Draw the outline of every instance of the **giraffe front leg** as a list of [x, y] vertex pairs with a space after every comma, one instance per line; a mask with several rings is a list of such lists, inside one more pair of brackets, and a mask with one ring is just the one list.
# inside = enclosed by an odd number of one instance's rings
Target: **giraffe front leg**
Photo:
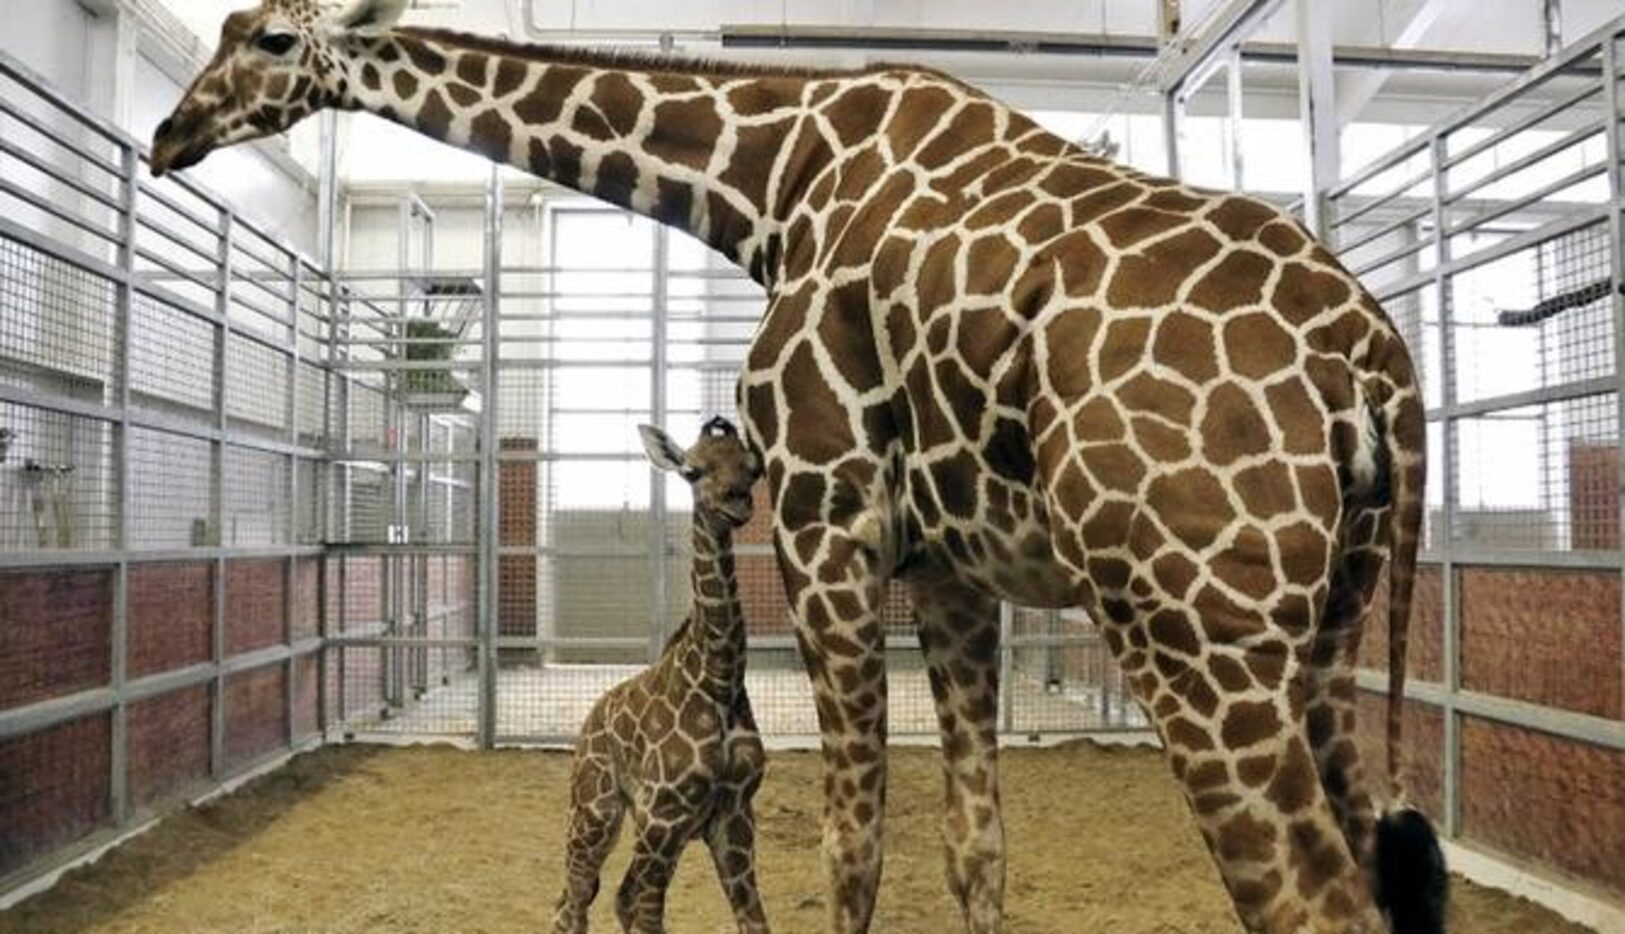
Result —
[[746, 696], [742, 692], [737, 696], [733, 718], [736, 727], [726, 740], [727, 772], [716, 793], [716, 808], [706, 831], [706, 838], [721, 884], [733, 910], [741, 934], [768, 934], [769, 928], [761, 900], [755, 872], [755, 823], [751, 804], [765, 772], [765, 751]]
[[686, 800], [674, 785], [656, 790], [634, 808], [633, 817], [636, 835], [632, 856], [617, 894], [616, 913], [622, 927], [629, 934], [664, 934], [664, 910], [666, 895], [682, 852], [697, 828], [698, 822], [691, 803]]
[[725, 894], [728, 899], [741, 934], [767, 934], [770, 930], [761, 900], [755, 872], [755, 828], [749, 790], [734, 785], [719, 790], [716, 812], [707, 830], [707, 842]]
[[625, 808], [614, 778], [612, 761], [605, 746], [608, 735], [599, 723], [595, 734], [593, 718], [588, 720], [572, 772], [570, 810], [566, 849], [566, 884], [554, 910], [553, 934], [586, 934], [588, 927], [588, 911], [599, 890], [601, 869], [618, 836]]
[[781, 523], [776, 540], [799, 645], [812, 684], [820, 729], [825, 778], [822, 854], [828, 885], [831, 930], [839, 934], [860, 934], [869, 930], [882, 871], [883, 814], [886, 786], [886, 706], [885, 643], [881, 612], [886, 582], [871, 547], [837, 526], [790, 528]]
[[914, 582], [911, 592], [941, 730], [945, 785], [945, 810], [942, 827], [949, 887], [960, 903], [967, 931], [977, 934], [1001, 931], [1005, 872], [1005, 839], [997, 771], [998, 648], [998, 599], [945, 577]]

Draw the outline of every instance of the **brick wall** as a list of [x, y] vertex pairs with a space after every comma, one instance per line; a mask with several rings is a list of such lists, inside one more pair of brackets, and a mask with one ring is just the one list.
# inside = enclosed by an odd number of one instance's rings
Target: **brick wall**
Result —
[[318, 707], [320, 669], [318, 655], [312, 654], [293, 659], [293, 738], [298, 741], [313, 735], [319, 730]]
[[1461, 571], [1462, 683], [1468, 689], [1604, 717], [1621, 718], [1621, 584], [1619, 572], [1469, 568]]
[[228, 677], [225, 682], [225, 756], [228, 768], [241, 767], [285, 745], [287, 726], [286, 699], [286, 674], [283, 664], [277, 663]]
[[112, 614], [113, 576], [109, 569], [65, 569], [57, 570], [0, 573], [0, 707], [12, 707], [103, 685], [110, 681], [110, 641]]
[[233, 655], [283, 642], [285, 631], [286, 562], [282, 559], [228, 561], [225, 566], [225, 637], [227, 655]]
[[1471, 717], [1462, 717], [1461, 790], [1463, 835], [1495, 849], [1576, 875], [1625, 895], [1625, 753]]
[[109, 819], [110, 719], [106, 714], [91, 716], [0, 742], [0, 876], [20, 867], [32, 858], [90, 833]]
[[139, 564], [130, 566], [128, 602], [128, 672], [134, 678], [211, 660], [212, 655], [212, 567], [207, 562]]
[[320, 599], [319, 595], [320, 559], [313, 558], [294, 559], [294, 574], [293, 613], [291, 621], [291, 636], [295, 641], [316, 636], [319, 630]]
[[1619, 548], [1619, 449], [1617, 443], [1599, 445], [1576, 439], [1570, 439], [1569, 470], [1570, 510], [1573, 548], [1610, 550]]
[[129, 787], [130, 801], [137, 807], [155, 804], [175, 794], [185, 792], [192, 784], [208, 777], [210, 750], [210, 702], [208, 687], [202, 685], [157, 696], [130, 705], [127, 711]]
[[[537, 544], [538, 464], [530, 461], [502, 462], [499, 467], [499, 544], [506, 546], [533, 546]], [[535, 636], [538, 624], [537, 559], [530, 555], [506, 555], [499, 558], [498, 634], [513, 636]], [[500, 450], [533, 453], [538, 449], [536, 438], [508, 437], [500, 440]]]
[[[1413, 802], [1438, 823], [1443, 821], [1443, 718], [1438, 708], [1407, 700], [1404, 704], [1402, 771], [1405, 787]], [[1386, 731], [1387, 699], [1381, 694], [1360, 692], [1357, 713], [1359, 749], [1366, 776], [1372, 788], [1384, 788], [1383, 777], [1387, 774]]]
[[[1443, 580], [1441, 570], [1437, 565], [1422, 565], [1417, 570], [1413, 591], [1411, 616], [1408, 629], [1407, 672], [1409, 676], [1428, 681], [1441, 681], [1443, 676], [1442, 645], [1443, 623]], [[1389, 587], [1386, 569], [1377, 585], [1373, 600], [1365, 618], [1359, 657], [1361, 666], [1385, 672], [1388, 666], [1387, 612]]]

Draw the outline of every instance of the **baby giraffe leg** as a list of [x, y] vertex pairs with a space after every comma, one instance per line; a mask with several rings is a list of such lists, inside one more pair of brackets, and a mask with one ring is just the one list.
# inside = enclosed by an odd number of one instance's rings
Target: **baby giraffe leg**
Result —
[[[754, 820], [751, 803], [762, 777], [764, 755], [761, 742], [752, 723], [749, 732], [735, 734], [728, 740], [729, 760], [733, 767], [731, 775], [717, 788], [715, 810], [706, 831], [706, 838], [721, 884], [733, 910], [741, 934], [768, 934], [769, 930], [760, 896], [755, 873]], [[748, 707], [743, 715], [749, 721]]]
[[674, 786], [656, 791], [646, 806], [635, 808], [633, 816], [637, 836], [631, 860], [617, 895], [616, 909], [619, 921], [627, 934], [665, 934], [664, 909], [666, 894], [682, 851], [696, 830], [696, 822], [690, 807]]
[[588, 911], [599, 890], [602, 866], [618, 835], [625, 808], [608, 761], [595, 753], [593, 739], [585, 739], [572, 774], [571, 804], [566, 855], [566, 884], [555, 909], [552, 934], [584, 934], [588, 929]]

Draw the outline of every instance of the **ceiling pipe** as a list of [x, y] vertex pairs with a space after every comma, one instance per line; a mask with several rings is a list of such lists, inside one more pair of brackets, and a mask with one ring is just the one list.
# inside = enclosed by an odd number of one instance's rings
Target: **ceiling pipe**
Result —
[[[955, 31], [884, 28], [880, 29], [799, 25], [779, 26], [747, 24], [721, 26], [720, 43], [723, 48], [748, 49], [837, 49], [867, 51], [898, 51], [1033, 54], [1111, 58], [1155, 58], [1160, 48], [1155, 37], [1075, 33], [1030, 33], [995, 31]], [[1338, 67], [1476, 73], [1520, 73], [1539, 63], [1539, 57], [1525, 55], [1351, 46], [1338, 46], [1333, 49], [1333, 62]], [[1240, 45], [1242, 58], [1247, 63], [1297, 65], [1296, 47], [1288, 43], [1246, 42]]]

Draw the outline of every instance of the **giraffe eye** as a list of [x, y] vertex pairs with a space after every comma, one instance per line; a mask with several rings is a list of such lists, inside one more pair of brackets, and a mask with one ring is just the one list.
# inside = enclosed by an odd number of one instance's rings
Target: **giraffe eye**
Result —
[[281, 56], [291, 51], [297, 41], [296, 35], [289, 33], [270, 33], [261, 36], [257, 42], [258, 48], [272, 55]]

